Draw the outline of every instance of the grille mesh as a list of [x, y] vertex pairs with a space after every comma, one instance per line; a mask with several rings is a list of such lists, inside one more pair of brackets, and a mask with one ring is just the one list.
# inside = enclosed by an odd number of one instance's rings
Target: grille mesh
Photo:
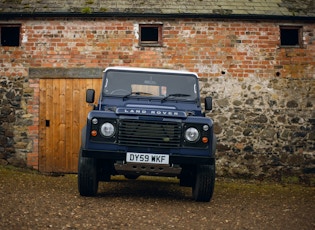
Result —
[[174, 147], [179, 147], [181, 139], [181, 124], [174, 122], [163, 122], [135, 120], [121, 120], [119, 124], [118, 143], [129, 146], [157, 147], [163, 147], [167, 148]]

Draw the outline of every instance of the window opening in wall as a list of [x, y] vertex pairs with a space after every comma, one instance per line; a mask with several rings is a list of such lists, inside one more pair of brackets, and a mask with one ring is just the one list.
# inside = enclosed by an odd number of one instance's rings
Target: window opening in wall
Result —
[[280, 32], [281, 46], [297, 47], [301, 47], [302, 45], [302, 27], [290, 26], [281, 26], [280, 28]]
[[19, 46], [20, 44], [20, 25], [0, 25], [0, 32], [1, 42], [1, 46]]
[[160, 24], [157, 25], [153, 24], [141, 24], [139, 25], [140, 35], [140, 45], [145, 46], [161, 46], [162, 44], [162, 25]]

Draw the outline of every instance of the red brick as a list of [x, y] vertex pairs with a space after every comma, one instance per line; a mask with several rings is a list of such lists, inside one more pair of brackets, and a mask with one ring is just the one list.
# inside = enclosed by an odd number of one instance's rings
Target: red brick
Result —
[[32, 167], [34, 169], [38, 169], [38, 153], [28, 153], [27, 156], [27, 166]]

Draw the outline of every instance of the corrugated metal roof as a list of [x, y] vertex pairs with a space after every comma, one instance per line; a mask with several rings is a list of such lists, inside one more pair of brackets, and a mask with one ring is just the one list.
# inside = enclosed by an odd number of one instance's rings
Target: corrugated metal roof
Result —
[[224, 16], [231, 16], [235, 15], [242, 16], [266, 16], [289, 17], [315, 17], [315, 0], [64, 0], [60, 1], [54, 0], [0, 0], [0, 15], [30, 15], [50, 14], [50, 16], [57, 15], [69, 15], [74, 14], [78, 16], [91, 15], [118, 15], [123, 16], [124, 14], [129, 15], [147, 15], [151, 14], [158, 15], [202, 15], [215, 16], [219, 15]]

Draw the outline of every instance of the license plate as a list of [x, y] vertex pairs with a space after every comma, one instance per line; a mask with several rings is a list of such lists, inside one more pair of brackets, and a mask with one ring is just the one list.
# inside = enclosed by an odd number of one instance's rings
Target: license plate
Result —
[[127, 162], [140, 163], [159, 164], [169, 164], [169, 155], [159, 154], [140, 153], [131, 152], [127, 152], [126, 159]]

